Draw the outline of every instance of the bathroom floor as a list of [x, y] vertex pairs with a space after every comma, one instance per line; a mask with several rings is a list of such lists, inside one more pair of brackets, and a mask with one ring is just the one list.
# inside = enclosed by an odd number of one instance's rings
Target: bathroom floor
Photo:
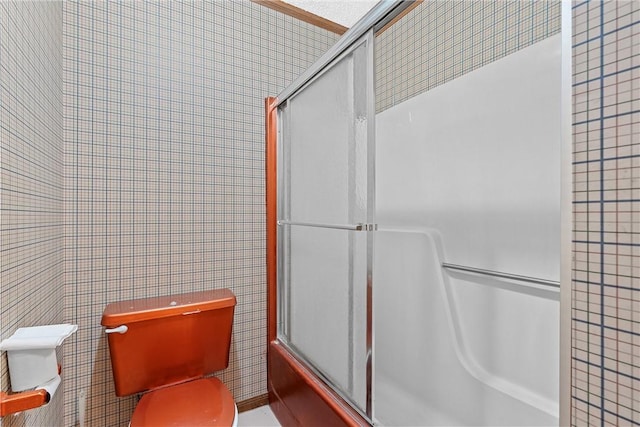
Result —
[[238, 419], [238, 427], [280, 427], [280, 424], [268, 405], [265, 405], [239, 414]]

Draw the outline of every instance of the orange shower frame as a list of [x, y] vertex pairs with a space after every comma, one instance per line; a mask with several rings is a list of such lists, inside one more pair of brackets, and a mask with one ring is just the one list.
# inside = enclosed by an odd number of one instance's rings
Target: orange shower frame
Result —
[[271, 97], [265, 99], [266, 123], [266, 237], [267, 284], [267, 372], [269, 404], [272, 410], [283, 425], [321, 426], [369, 426], [368, 422], [363, 418], [318, 377], [280, 343], [277, 336], [277, 98]]

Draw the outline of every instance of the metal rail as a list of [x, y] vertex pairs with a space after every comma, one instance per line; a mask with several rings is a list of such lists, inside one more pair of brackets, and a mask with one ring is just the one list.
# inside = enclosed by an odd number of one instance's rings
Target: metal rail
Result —
[[284, 225], [314, 227], [319, 228], [334, 229], [354, 231], [372, 231], [377, 229], [377, 225], [373, 224], [365, 224], [361, 223], [357, 224], [337, 224], [317, 223], [299, 222], [282, 220], [278, 220], [277, 223], [280, 226]]
[[496, 277], [530, 283], [546, 286], [557, 288], [560, 289], [560, 283], [557, 281], [528, 276], [520, 275], [492, 270], [483, 269], [472, 267], [455, 264], [445, 263], [441, 263], [442, 267], [446, 269], [462, 271], [472, 273], [489, 276]]

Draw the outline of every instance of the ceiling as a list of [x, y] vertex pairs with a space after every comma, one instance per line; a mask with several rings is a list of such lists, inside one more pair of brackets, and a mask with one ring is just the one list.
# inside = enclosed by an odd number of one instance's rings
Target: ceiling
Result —
[[378, 3], [378, 0], [283, 0], [287, 3], [312, 13], [349, 28], [354, 24], [371, 9], [374, 5]]

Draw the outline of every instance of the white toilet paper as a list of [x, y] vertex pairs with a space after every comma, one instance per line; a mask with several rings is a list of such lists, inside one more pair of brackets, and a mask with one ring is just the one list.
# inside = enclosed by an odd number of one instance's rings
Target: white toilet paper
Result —
[[40, 386], [36, 387], [36, 389], [45, 389], [49, 394], [49, 402], [51, 401], [61, 382], [61, 378], [60, 375], [56, 375], [54, 378]]

